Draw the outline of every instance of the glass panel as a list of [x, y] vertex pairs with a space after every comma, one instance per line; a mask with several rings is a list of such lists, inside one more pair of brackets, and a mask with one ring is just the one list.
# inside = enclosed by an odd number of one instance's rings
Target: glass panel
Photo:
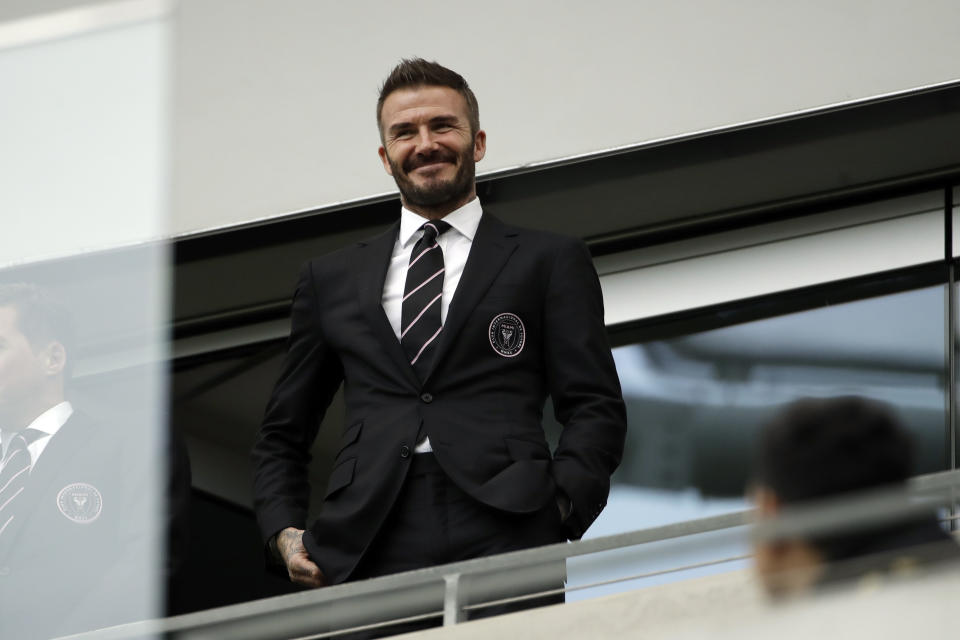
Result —
[[[164, 247], [152, 243], [165, 229], [168, 23], [152, 14], [113, 22], [105, 29], [95, 8], [72, 15], [70, 37], [49, 39], [65, 23], [56, 16], [40, 17], [14, 46], [0, 46], [0, 173], [5, 177], [0, 199], [4, 223], [0, 241], [0, 437], [4, 456], [0, 477], [0, 638], [47, 638], [163, 615], [165, 582], [174, 567], [164, 555], [167, 522], [182, 520], [165, 502], [167, 479], [166, 392], [168, 259]], [[189, 489], [189, 470], [183, 464], [177, 467], [177, 504]], [[30, 41], [33, 27], [44, 37]], [[19, 28], [6, 24], [8, 37]]]
[[[616, 473], [608, 505], [586, 536], [595, 537], [749, 508], [743, 492], [749, 477], [755, 437], [760, 427], [785, 403], [803, 396], [861, 395], [893, 404], [918, 441], [917, 474], [947, 469], [945, 394], [945, 287], [937, 286], [775, 317], [671, 339], [622, 346], [613, 350], [628, 408], [629, 429], [624, 461]], [[747, 554], [746, 537], [720, 544], [709, 543], [705, 535], [703, 544], [638, 567], [636, 573]], [[589, 568], [590, 559], [570, 561], [571, 584], [610, 578], [610, 571]], [[747, 566], [742, 561], [686, 573], [683, 577]], [[663, 575], [643, 582], [641, 586], [677, 578]]]
[[[954, 371], [953, 388], [954, 394], [952, 410], [952, 423], [949, 437], [951, 454], [950, 467], [956, 470], [960, 464], [960, 417], [956, 414], [960, 406], [960, 282], [954, 285], [953, 292], [954, 296], [953, 303], [953, 341]], [[952, 519], [952, 529], [956, 531], [960, 530], [960, 504], [953, 506]], [[954, 283], [960, 274], [959, 266], [955, 263], [950, 266], [953, 273]]]
[[953, 205], [952, 212], [952, 257], [956, 257], [960, 256], [960, 187], [954, 187], [952, 190], [952, 201]]

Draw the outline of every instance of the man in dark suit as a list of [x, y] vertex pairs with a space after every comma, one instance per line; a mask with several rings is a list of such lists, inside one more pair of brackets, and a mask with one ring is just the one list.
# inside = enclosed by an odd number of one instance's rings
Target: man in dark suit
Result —
[[111, 429], [75, 410], [65, 394], [71, 366], [72, 322], [66, 309], [31, 284], [0, 285], [0, 437], [3, 455], [0, 467], [0, 638], [46, 638], [159, 615], [159, 527], [150, 527], [157, 501], [152, 500], [144, 457], [131, 455], [130, 439], [141, 436], [133, 429]]
[[[476, 98], [460, 75], [435, 63], [414, 59], [399, 63], [383, 85], [377, 109], [383, 166], [400, 187], [401, 220], [381, 235], [305, 264], [294, 297], [288, 352], [254, 448], [256, 512], [268, 548], [296, 583], [319, 586], [581, 537], [606, 504], [610, 475], [620, 462], [626, 429], [625, 408], [606, 335], [599, 281], [584, 243], [549, 233], [508, 226], [483, 209], [475, 194], [475, 165], [485, 154], [486, 134], [480, 127]], [[309, 450], [329, 401], [343, 382], [347, 417], [318, 519], [307, 524]], [[563, 428], [558, 447], [551, 453], [540, 422], [547, 395]]]

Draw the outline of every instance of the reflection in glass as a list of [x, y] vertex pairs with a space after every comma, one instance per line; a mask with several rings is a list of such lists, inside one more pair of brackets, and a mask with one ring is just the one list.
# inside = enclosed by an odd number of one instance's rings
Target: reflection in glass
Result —
[[[36, 16], [35, 29], [4, 23], [7, 35], [17, 35], [16, 44], [0, 43], [0, 171], [6, 178], [0, 197], [4, 225], [0, 240], [0, 440], [4, 456], [0, 470], [0, 638], [21, 640], [64, 635], [162, 615], [165, 585], [175, 565], [163, 559], [168, 521], [181, 521], [166, 503], [167, 478], [166, 393], [168, 259], [164, 248], [151, 244], [165, 229], [166, 59], [168, 24], [151, 9], [140, 17], [136, 6], [124, 12], [124, 21], [103, 29], [101, 7], [78, 7], [72, 21], [58, 21], [58, 16]], [[70, 37], [55, 37], [59, 30], [38, 28], [68, 25]], [[190, 475], [178, 473], [178, 497]]]
[[[159, 366], [150, 364], [125, 368], [122, 377], [94, 373], [89, 359], [110, 355], [109, 351], [81, 355], [91, 346], [89, 331], [77, 332], [78, 325], [116, 328], [116, 320], [80, 299], [70, 304], [33, 283], [0, 284], [0, 436], [4, 452], [0, 476], [0, 561], [3, 571], [3, 591], [0, 599], [2, 637], [43, 638], [156, 616], [160, 602], [158, 561], [163, 533], [159, 521], [160, 434], [157, 421]], [[150, 302], [127, 291], [128, 299]]]

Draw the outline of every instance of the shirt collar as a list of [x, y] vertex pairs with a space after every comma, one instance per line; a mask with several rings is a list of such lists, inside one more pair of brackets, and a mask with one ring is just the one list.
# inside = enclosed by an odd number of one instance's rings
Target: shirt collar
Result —
[[[479, 198], [475, 197], [471, 201], [454, 211], [446, 215], [443, 220], [449, 223], [454, 230], [472, 241], [479, 225], [482, 214], [482, 208]], [[402, 247], [408, 245], [426, 220], [425, 218], [402, 206], [400, 228], [398, 239]]]
[[73, 407], [69, 401], [63, 401], [45, 411], [32, 421], [26, 428], [40, 431], [50, 436], [55, 435], [71, 416], [73, 412]]
[[[39, 438], [54, 436], [73, 414], [73, 407], [69, 401], [63, 401], [45, 411], [32, 421], [26, 428], [37, 430], [47, 435]], [[2, 435], [2, 439], [5, 450], [9, 442], [18, 432], [14, 431], [3, 430]]]

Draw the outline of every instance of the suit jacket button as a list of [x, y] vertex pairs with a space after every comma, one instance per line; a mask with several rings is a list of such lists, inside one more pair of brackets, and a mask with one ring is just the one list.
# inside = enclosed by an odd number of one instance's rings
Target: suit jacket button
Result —
[[420, 397], [423, 402], [428, 404], [432, 402], [433, 398], [432, 394], [428, 393], [423, 393]]
[[400, 454], [402, 458], [407, 458], [409, 457], [411, 452], [409, 447], [406, 445], [402, 445], [400, 449]]

